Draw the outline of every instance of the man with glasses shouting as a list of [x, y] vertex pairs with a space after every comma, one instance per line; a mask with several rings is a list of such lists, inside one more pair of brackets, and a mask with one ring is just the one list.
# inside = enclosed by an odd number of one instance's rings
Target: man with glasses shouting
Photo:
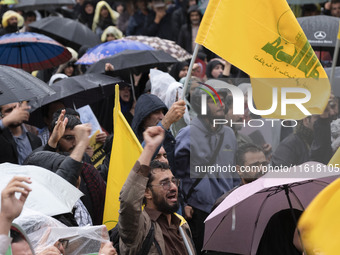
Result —
[[[178, 189], [179, 181], [173, 175], [167, 164], [156, 160], [151, 162], [152, 157], [164, 138], [164, 130], [160, 126], [148, 127], [143, 134], [145, 143], [144, 149], [138, 160], [131, 171], [120, 193], [120, 213], [118, 225], [120, 236], [120, 250], [121, 254], [154, 254], [172, 255], [173, 254], [195, 254], [195, 250], [192, 242], [190, 228], [183, 218], [175, 213], [179, 209], [178, 194]], [[141, 209], [143, 204], [145, 205], [144, 210]]]

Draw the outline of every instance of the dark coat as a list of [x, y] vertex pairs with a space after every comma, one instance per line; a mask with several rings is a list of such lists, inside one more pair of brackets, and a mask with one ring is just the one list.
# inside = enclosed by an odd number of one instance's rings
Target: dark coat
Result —
[[177, 40], [177, 44], [179, 45], [190, 53], [193, 53], [192, 42], [192, 28], [191, 24], [190, 15], [192, 12], [198, 12], [202, 21], [202, 15], [197, 5], [193, 5], [188, 9], [186, 17], [186, 23], [180, 27], [179, 36], [178, 34]]
[[165, 104], [156, 96], [152, 94], [144, 94], [139, 97], [139, 98], [136, 103], [134, 117], [132, 121], [131, 127], [140, 142], [144, 141], [143, 140], [143, 136], [144, 128], [142, 127], [142, 123], [144, 119], [152, 113], [158, 110], [163, 109], [164, 109], [164, 115], [167, 110], [168, 110]]
[[272, 159], [272, 166], [290, 166], [299, 165], [306, 162], [311, 161], [315, 161], [327, 164], [331, 158], [333, 154], [331, 146], [331, 136], [330, 123], [328, 119], [317, 119], [314, 124], [314, 138], [311, 145], [308, 145], [299, 135], [295, 133], [290, 135], [283, 140], [279, 145], [273, 154]]
[[[5, 128], [6, 129], [0, 130], [0, 163], [8, 162], [11, 163], [18, 164], [18, 157], [17, 146], [9, 129]], [[32, 151], [42, 145], [41, 139], [35, 135], [27, 131], [27, 135], [32, 148]]]
[[[138, 100], [136, 104], [135, 110], [135, 114], [131, 126], [138, 139], [142, 144], [143, 140], [143, 135], [144, 129], [142, 124], [144, 119], [149, 115], [157, 110], [164, 109], [164, 114], [168, 110], [165, 104], [156, 96], [152, 94], [143, 94]], [[166, 151], [169, 164], [171, 169], [174, 169], [174, 154], [176, 141], [172, 134], [169, 130], [165, 130], [165, 137], [162, 145]], [[155, 153], [157, 155], [159, 148]]]
[[151, 11], [148, 15], [144, 33], [148, 36], [154, 36], [159, 37], [163, 39], [166, 39], [174, 41], [176, 39], [172, 32], [171, 15], [171, 13], [167, 12], [167, 13], [157, 25], [154, 21], [156, 15], [154, 11]]

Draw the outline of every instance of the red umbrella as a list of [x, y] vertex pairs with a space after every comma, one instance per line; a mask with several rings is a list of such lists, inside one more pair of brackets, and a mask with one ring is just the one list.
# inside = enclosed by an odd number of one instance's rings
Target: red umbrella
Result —
[[11, 33], [0, 37], [0, 64], [20, 68], [29, 72], [46, 69], [57, 66], [68, 61], [72, 57], [70, 52], [63, 46], [54, 40], [44, 35], [26, 32], [24, 33]]

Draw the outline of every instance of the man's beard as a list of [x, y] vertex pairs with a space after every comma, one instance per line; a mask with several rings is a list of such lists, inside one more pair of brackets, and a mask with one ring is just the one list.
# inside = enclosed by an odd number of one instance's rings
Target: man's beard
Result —
[[175, 204], [171, 206], [172, 205], [169, 205], [163, 197], [161, 197], [152, 190], [153, 200], [155, 207], [156, 205], [157, 210], [165, 214], [170, 214], [174, 213], [179, 210], [179, 206], [178, 197]]
[[9, 24], [6, 28], [7, 31], [11, 31], [16, 32], [18, 29], [17, 23], [13, 23], [15, 24]]

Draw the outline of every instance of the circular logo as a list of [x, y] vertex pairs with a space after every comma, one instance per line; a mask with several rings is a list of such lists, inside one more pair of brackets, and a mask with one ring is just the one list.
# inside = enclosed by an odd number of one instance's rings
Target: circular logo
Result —
[[319, 40], [321, 40], [325, 38], [326, 38], [326, 33], [323, 31], [318, 31], [314, 33], [314, 37]]

